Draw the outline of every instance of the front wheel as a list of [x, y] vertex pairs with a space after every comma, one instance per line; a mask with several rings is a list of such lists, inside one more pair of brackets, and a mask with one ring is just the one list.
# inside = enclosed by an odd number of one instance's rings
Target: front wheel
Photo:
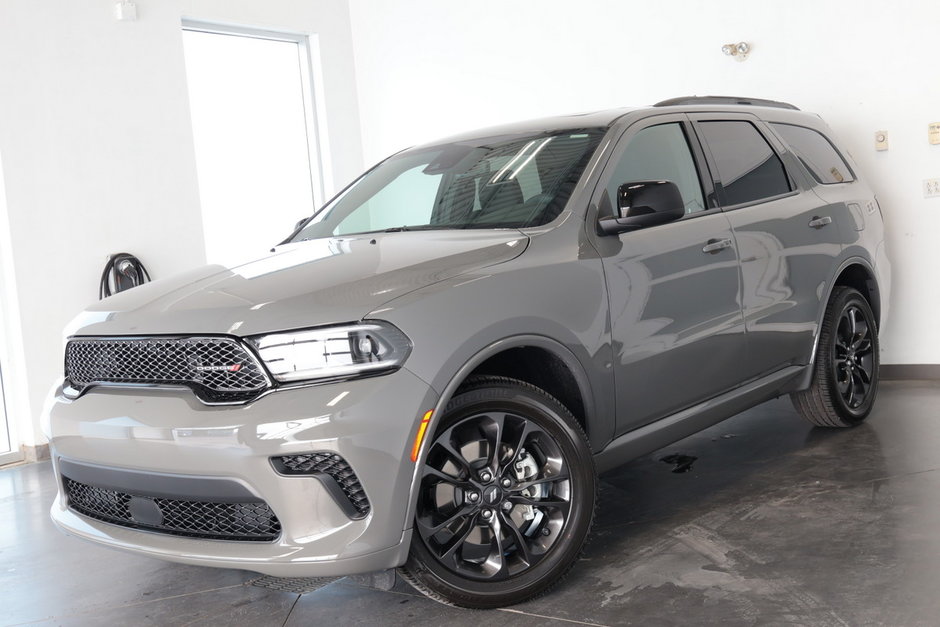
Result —
[[597, 486], [593, 459], [583, 432], [574, 417], [561, 403], [543, 391], [524, 382], [502, 377], [475, 377], [452, 399], [430, 444], [422, 474], [415, 518], [415, 533], [409, 557], [401, 575], [421, 592], [442, 603], [484, 609], [519, 603], [545, 592], [565, 575], [577, 560], [592, 524]]
[[812, 383], [808, 389], [790, 395], [794, 405], [802, 416], [817, 426], [832, 427], [850, 427], [861, 423], [871, 411], [877, 391], [879, 376], [879, 353], [878, 330], [871, 308], [863, 296], [855, 289], [837, 285], [830, 299], [819, 336]]

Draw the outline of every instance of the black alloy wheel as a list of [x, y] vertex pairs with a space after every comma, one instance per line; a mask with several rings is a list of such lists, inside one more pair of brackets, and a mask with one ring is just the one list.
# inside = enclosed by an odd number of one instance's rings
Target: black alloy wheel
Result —
[[800, 414], [815, 425], [829, 427], [850, 427], [861, 423], [870, 413], [876, 396], [879, 378], [879, 348], [877, 324], [868, 301], [856, 289], [838, 285], [830, 298], [820, 332], [812, 382], [809, 388], [792, 394], [791, 399]]
[[833, 344], [832, 366], [834, 370], [833, 374], [838, 391], [849, 410], [856, 410], [864, 404], [875, 382], [875, 360], [873, 350], [874, 344], [872, 339], [873, 331], [865, 314], [857, 304], [851, 302], [843, 310], [836, 331]]
[[420, 486], [411, 555], [402, 575], [422, 592], [442, 602], [466, 607], [487, 608], [517, 603], [542, 593], [562, 578], [579, 556], [592, 522], [596, 489], [595, 470], [583, 431], [568, 410], [554, 398], [527, 383], [501, 377], [479, 377], [471, 380], [451, 402], [429, 445]]

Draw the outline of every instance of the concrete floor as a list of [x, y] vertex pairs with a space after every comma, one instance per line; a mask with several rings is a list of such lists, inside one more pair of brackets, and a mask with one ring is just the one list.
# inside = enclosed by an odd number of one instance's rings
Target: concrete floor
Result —
[[[801, 422], [787, 400], [773, 401], [604, 476], [596, 528], [585, 556], [565, 583], [544, 598], [507, 609], [483, 613], [446, 607], [425, 599], [401, 582], [390, 593], [341, 580], [304, 596], [246, 586], [251, 573], [176, 565], [99, 548], [57, 532], [47, 517], [55, 486], [48, 463], [0, 470], [0, 624], [109, 625], [415, 625], [422, 624], [475, 625], [496, 620], [502, 625], [704, 625], [939, 625], [940, 613], [940, 383], [890, 382], [883, 384], [874, 413], [862, 427], [844, 431], [816, 430]], [[674, 454], [697, 457], [688, 472], [678, 473], [659, 459]]]

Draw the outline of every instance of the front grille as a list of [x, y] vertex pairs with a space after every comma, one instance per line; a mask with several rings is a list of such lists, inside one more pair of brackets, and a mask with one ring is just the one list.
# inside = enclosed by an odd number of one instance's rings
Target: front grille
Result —
[[79, 338], [70, 340], [66, 346], [65, 363], [66, 378], [74, 389], [81, 390], [93, 384], [127, 384], [182, 385], [192, 388], [200, 399], [209, 403], [243, 402], [259, 396], [268, 386], [268, 380], [256, 359], [235, 339], [215, 337], [165, 338], [151, 337], [147, 338]]
[[[189, 537], [244, 541], [275, 541], [281, 530], [280, 522], [267, 504], [262, 501], [229, 503], [221, 502], [181, 500], [134, 495], [111, 489], [86, 484], [64, 477], [64, 485], [70, 509], [80, 514], [105, 522], [127, 527]], [[135, 500], [145, 506], [146, 520], [136, 519], [132, 512]]]
[[357, 519], [363, 517], [369, 513], [371, 505], [357, 476], [348, 463], [338, 454], [327, 452], [288, 455], [272, 457], [271, 460], [277, 472], [284, 475], [306, 475], [323, 474], [334, 480], [350, 503], [355, 511]]

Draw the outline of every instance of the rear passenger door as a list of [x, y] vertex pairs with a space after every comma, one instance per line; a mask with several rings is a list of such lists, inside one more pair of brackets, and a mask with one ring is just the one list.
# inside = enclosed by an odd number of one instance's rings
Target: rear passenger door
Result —
[[685, 203], [686, 216], [675, 221], [615, 235], [597, 236], [595, 241], [603, 261], [608, 288], [617, 410], [617, 433], [621, 434], [713, 397], [735, 386], [739, 380], [738, 368], [744, 357], [743, 315], [740, 306], [740, 282], [737, 256], [729, 221], [711, 199], [711, 185], [703, 189], [700, 173], [705, 169], [704, 160], [685, 115], [665, 115], [639, 121], [624, 131], [602, 175], [594, 199], [601, 216], [615, 215], [617, 190], [621, 184], [652, 180], [669, 180], [677, 185]]
[[745, 114], [711, 114], [690, 115], [705, 152], [714, 181], [718, 202], [732, 225], [741, 263], [744, 318], [747, 332], [746, 353], [743, 369], [749, 377], [758, 377], [790, 365], [807, 363], [812, 354], [818, 319], [842, 244], [837, 223], [845, 219], [834, 207], [825, 205], [814, 193], [783, 145], [756, 116]]

